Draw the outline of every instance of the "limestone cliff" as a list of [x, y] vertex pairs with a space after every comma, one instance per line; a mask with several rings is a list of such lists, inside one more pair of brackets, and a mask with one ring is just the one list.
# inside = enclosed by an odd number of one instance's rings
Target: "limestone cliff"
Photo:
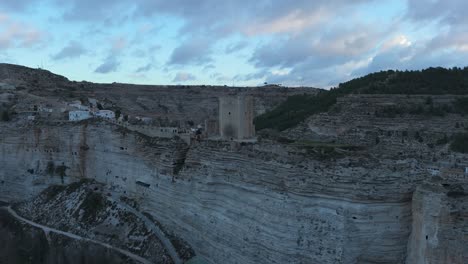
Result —
[[467, 263], [468, 259], [468, 206], [468, 186], [459, 182], [448, 184], [442, 183], [440, 181], [425, 184], [419, 187], [413, 197], [412, 208], [413, 214], [412, 233], [408, 245], [408, 257], [406, 263], [410, 264], [424, 264], [447, 263], [458, 264]]
[[[402, 263], [406, 255], [406, 242], [410, 233], [411, 221], [411, 194], [415, 185], [423, 176], [410, 162], [402, 162], [395, 171], [395, 162], [377, 161], [358, 150], [352, 155], [328, 155], [312, 152], [293, 146], [266, 141], [258, 144], [235, 144], [227, 142], [205, 141], [194, 143], [188, 151], [183, 151], [185, 144], [176, 140], [150, 138], [106, 124], [85, 122], [80, 124], [47, 125], [28, 127], [5, 133], [0, 143], [1, 162], [2, 168], [0, 176], [2, 189], [0, 200], [17, 201], [35, 195], [51, 184], [69, 183], [84, 178], [92, 178], [107, 185], [114, 194], [132, 196], [144, 211], [149, 213], [163, 225], [192, 245], [196, 253], [215, 263]], [[186, 155], [182, 170], [174, 170], [179, 152]]]
[[[466, 229], [466, 207], [467, 155], [450, 151], [448, 139], [454, 134], [464, 132], [468, 125], [464, 116], [454, 113], [443, 116], [428, 116], [405, 114], [395, 117], [379, 114], [389, 105], [424, 103], [424, 97], [357, 95], [341, 99], [329, 112], [312, 116], [301, 125], [282, 133], [262, 133], [257, 143], [204, 140], [195, 140], [189, 145], [177, 137], [171, 139], [153, 138], [113, 124], [96, 120], [73, 123], [55, 119], [41, 118], [33, 122], [17, 117], [0, 125], [0, 200], [20, 204], [16, 208], [23, 217], [59, 228], [69, 228], [80, 234], [101, 239], [108, 239], [99, 233], [104, 229], [115, 235], [117, 230], [107, 212], [117, 214], [115, 201], [132, 201], [131, 221], [121, 220], [125, 231], [151, 221], [173, 238], [188, 242], [196, 255], [215, 263], [466, 263]], [[273, 91], [206, 87], [161, 87], [108, 84], [73, 83], [59, 77], [49, 76], [36, 81], [36, 77], [23, 69], [14, 72], [22, 75], [16, 92], [9, 91], [1, 96], [2, 106], [11, 111], [22, 102], [25, 110], [30, 102], [40, 102], [50, 97], [68, 100], [94, 95], [104, 103], [136, 115], [142, 112], [172, 114], [172, 120], [186, 120], [196, 112], [196, 122], [215, 116], [217, 96], [229, 94], [248, 94], [255, 97], [257, 114], [275, 105], [291, 92], [267, 88]], [[63, 188], [55, 199], [44, 199], [44, 190], [51, 186], [75, 184], [86, 179], [95, 181], [105, 202], [99, 220], [82, 225], [84, 220], [81, 205], [93, 188], [65, 194]], [[133, 234], [128, 237], [121, 237], [116, 243], [161, 264], [165, 254], [153, 256], [135, 240], [142, 238]], [[422, 184], [437, 174], [443, 179], [438, 184]], [[44, 239], [33, 230], [23, 229], [31, 234], [40, 242]], [[451, 182], [454, 178], [461, 182], [462, 190]], [[433, 101], [451, 100], [449, 96], [441, 96]], [[161, 249], [156, 240], [151, 249]], [[1, 71], [0, 75], [12, 75], [11, 71]], [[125, 97], [128, 88], [136, 88]], [[57, 83], [48, 88], [48, 81]]]

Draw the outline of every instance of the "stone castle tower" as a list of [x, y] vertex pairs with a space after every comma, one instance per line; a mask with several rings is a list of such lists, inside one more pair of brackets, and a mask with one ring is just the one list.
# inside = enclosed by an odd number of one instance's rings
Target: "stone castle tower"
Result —
[[219, 98], [219, 128], [221, 137], [230, 140], [237, 140], [250, 139], [255, 136], [255, 130], [253, 122], [254, 114], [254, 99], [250, 96], [232, 96], [228, 97], [223, 97]]

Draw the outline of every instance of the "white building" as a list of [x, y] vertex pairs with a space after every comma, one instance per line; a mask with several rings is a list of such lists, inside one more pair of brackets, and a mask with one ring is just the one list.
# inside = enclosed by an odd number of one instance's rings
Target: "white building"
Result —
[[109, 110], [99, 110], [95, 112], [95, 116], [98, 117], [109, 119], [115, 119], [115, 113], [113, 111]]
[[89, 111], [89, 107], [81, 104], [81, 101], [74, 101], [68, 104], [70, 105], [68, 106], [76, 108], [83, 111]]
[[432, 176], [436, 176], [440, 174], [440, 169], [436, 167], [428, 167], [427, 170]]
[[465, 167], [465, 174], [467, 174], [468, 176], [468, 167]]
[[76, 111], [70, 111], [69, 114], [69, 120], [72, 121], [79, 121], [91, 118], [91, 115], [89, 111], [78, 110]]
[[40, 112], [44, 112], [51, 113], [54, 111], [52, 110], [54, 109], [50, 108], [39, 106], [38, 111]]

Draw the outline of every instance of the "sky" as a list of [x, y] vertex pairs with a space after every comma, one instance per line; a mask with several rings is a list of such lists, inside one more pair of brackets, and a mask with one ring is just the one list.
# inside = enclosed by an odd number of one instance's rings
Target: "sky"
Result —
[[35, 68], [43, 68], [76, 81], [137, 83], [142, 84], [165, 84], [258, 86], [265, 82], [291, 86], [333, 87], [340, 83], [372, 72], [389, 69], [414, 70], [430, 67], [468, 67], [468, 17], [464, 14], [468, 7], [468, 1], [462, 0], [185, 0], [0, 0], [0, 62], [19, 64]]

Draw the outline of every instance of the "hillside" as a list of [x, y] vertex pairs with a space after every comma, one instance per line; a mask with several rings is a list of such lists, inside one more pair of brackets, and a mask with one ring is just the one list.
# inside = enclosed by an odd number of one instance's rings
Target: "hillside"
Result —
[[[276, 108], [256, 118], [255, 123], [257, 130], [268, 128], [275, 129], [281, 131], [296, 126], [310, 116], [314, 114], [328, 111], [336, 102], [337, 98], [350, 94], [395, 94], [414, 95], [418, 94], [427, 95], [442, 95], [446, 94], [457, 95], [468, 95], [468, 66], [463, 69], [457, 68], [450, 69], [440, 68], [430, 68], [420, 71], [395, 71], [391, 70], [374, 73], [342, 83], [328, 91], [323, 91], [317, 95], [295, 95], [290, 97], [284, 102]], [[450, 113], [457, 112], [468, 113], [468, 99], [462, 99], [453, 103], [452, 109], [443, 109], [442, 111]]]

